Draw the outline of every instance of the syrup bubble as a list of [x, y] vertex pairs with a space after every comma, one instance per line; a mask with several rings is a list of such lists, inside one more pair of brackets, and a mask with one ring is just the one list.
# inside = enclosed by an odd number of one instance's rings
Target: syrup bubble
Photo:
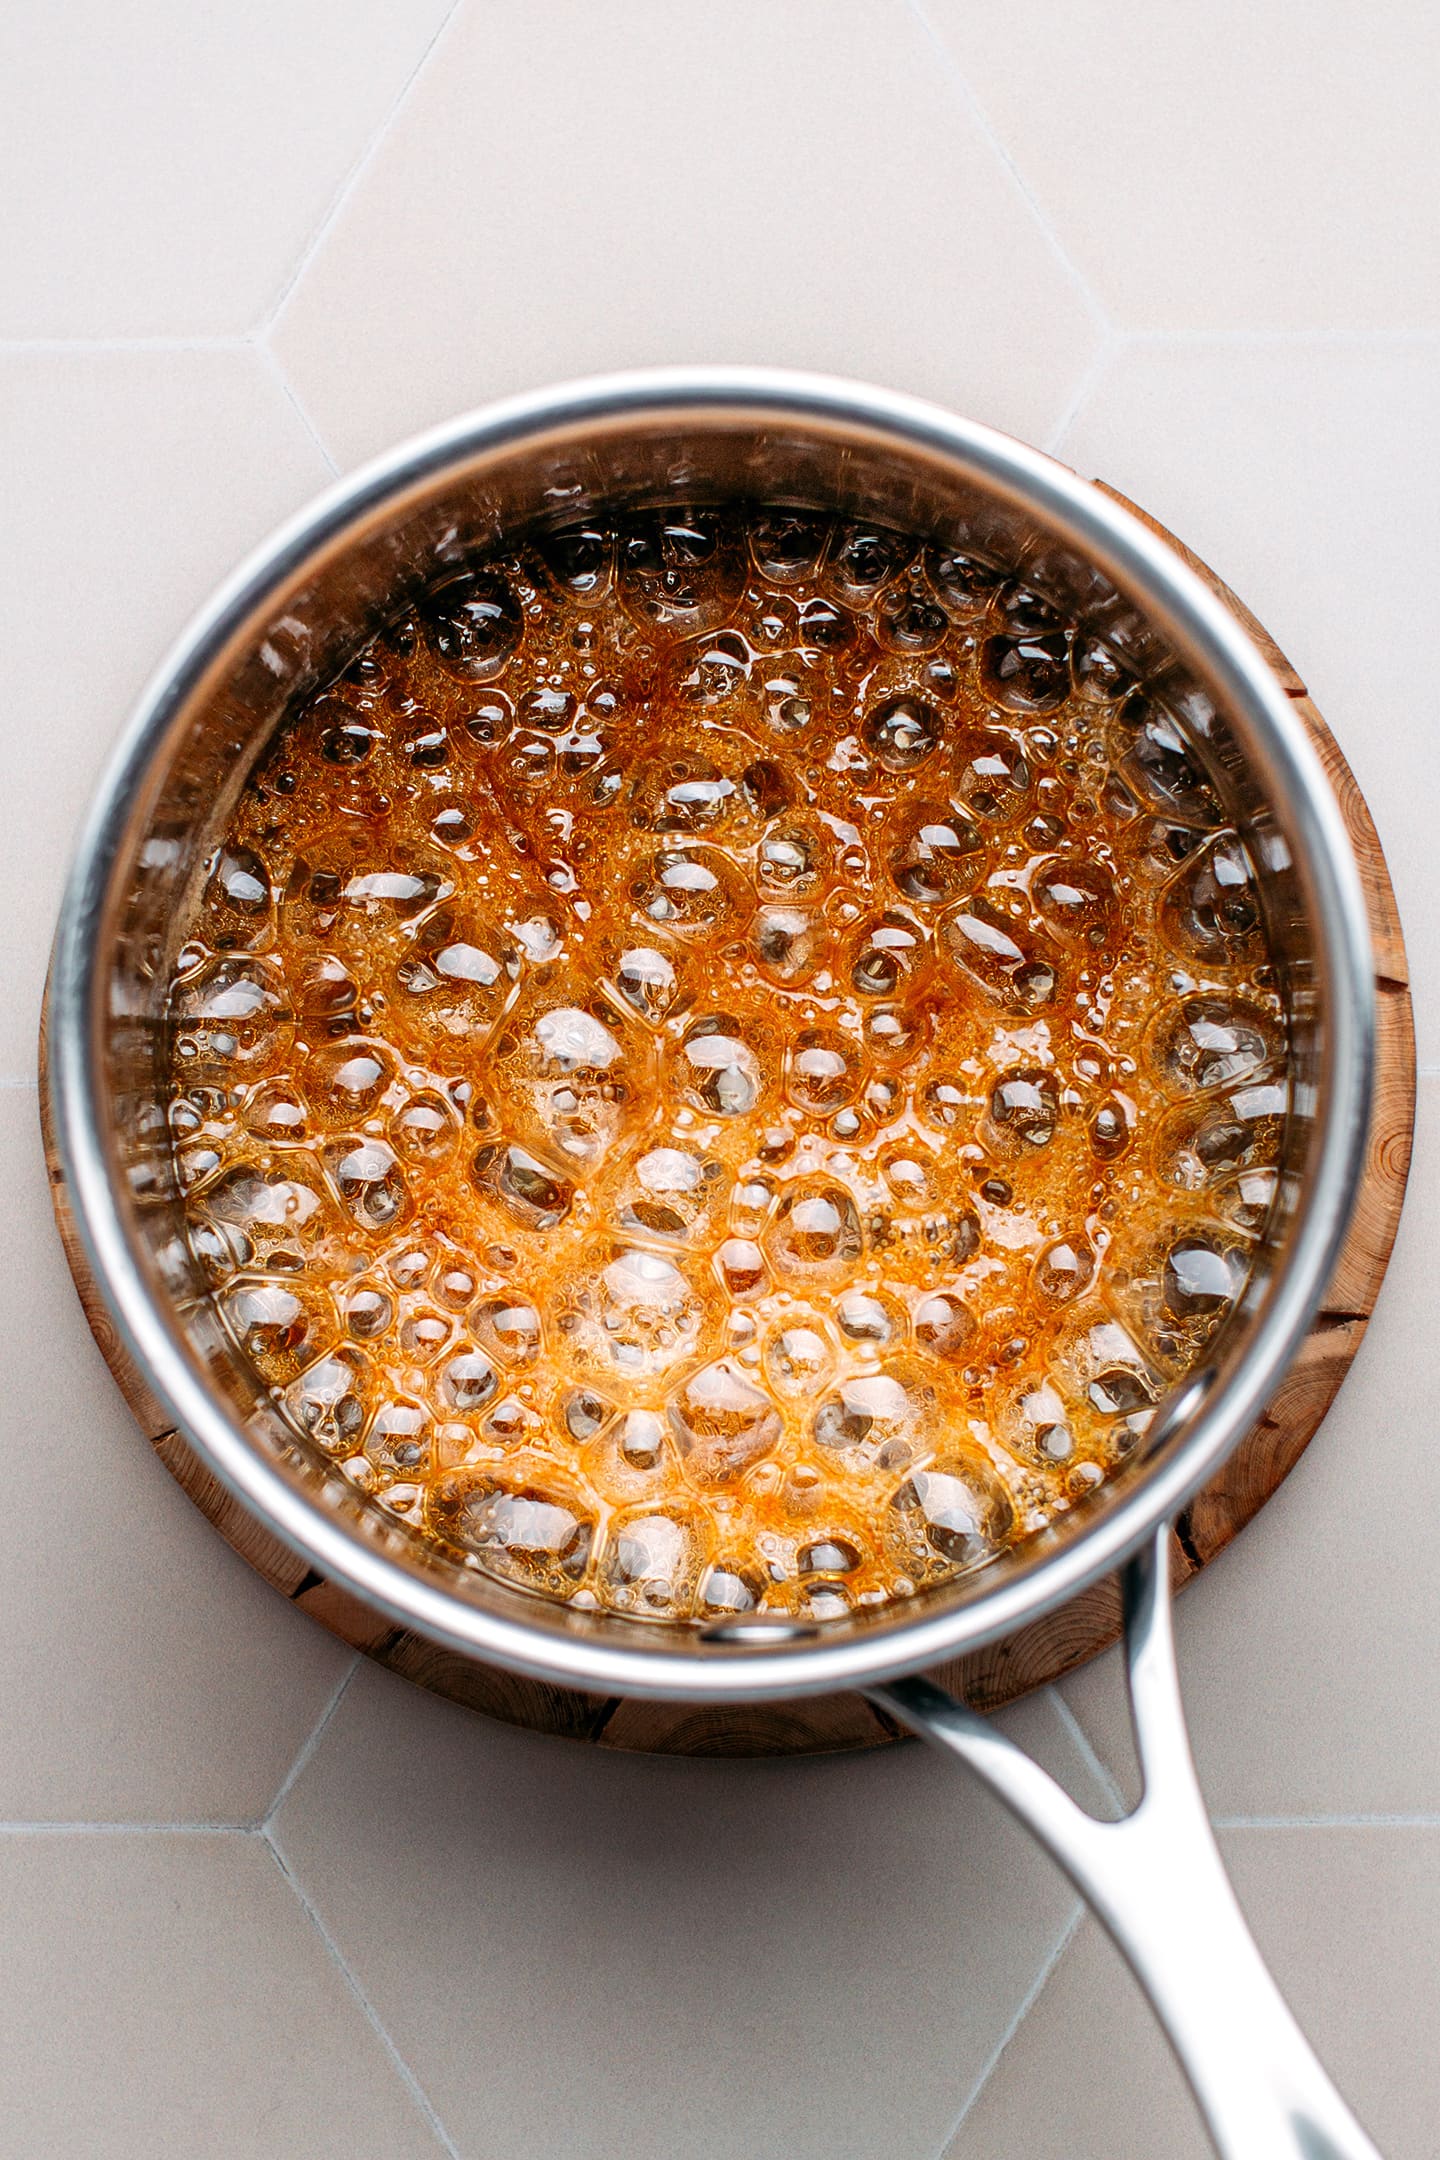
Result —
[[770, 1262], [779, 1274], [800, 1281], [834, 1279], [853, 1266], [863, 1248], [860, 1223], [852, 1196], [839, 1185], [817, 1183], [790, 1188], [783, 1196], [763, 1242]]
[[732, 1359], [724, 1358], [699, 1370], [671, 1397], [668, 1411], [688, 1473], [702, 1485], [727, 1484], [771, 1449], [781, 1436], [782, 1420], [772, 1400]]
[[567, 1597], [583, 1579], [598, 1526], [593, 1512], [561, 1478], [547, 1474], [522, 1482], [479, 1466], [442, 1474], [427, 1494], [427, 1520], [434, 1535], [443, 1543], [475, 1555], [492, 1573], [553, 1596]]
[[907, 1478], [896, 1490], [891, 1503], [890, 1539], [896, 1557], [918, 1581], [969, 1570], [984, 1563], [1008, 1540], [1013, 1522], [1013, 1507], [986, 1463], [977, 1456], [947, 1455]]

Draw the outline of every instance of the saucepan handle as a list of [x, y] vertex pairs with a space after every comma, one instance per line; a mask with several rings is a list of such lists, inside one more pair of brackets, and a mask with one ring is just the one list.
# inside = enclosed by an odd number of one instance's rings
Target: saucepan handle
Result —
[[1174, 1651], [1169, 1592], [1169, 1531], [1166, 1525], [1126, 1568], [1123, 1579], [1130, 1704], [1144, 1790], [1137, 1808], [1119, 1821], [1097, 1820], [1075, 1804], [1040, 1766], [986, 1720], [921, 1676], [871, 1690], [872, 1698], [939, 1748], [958, 1756], [984, 1779], [1065, 1870], [1125, 1955], [1166, 2031], [1199, 2103], [1221, 2160], [1380, 2160], [1377, 2150], [1325, 2074], [1259, 1955], [1223, 1866], [1197, 1781], [1182, 1709]]

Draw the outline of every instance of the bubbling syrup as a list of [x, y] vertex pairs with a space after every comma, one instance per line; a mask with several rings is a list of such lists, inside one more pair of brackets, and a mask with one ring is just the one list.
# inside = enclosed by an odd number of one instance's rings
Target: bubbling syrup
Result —
[[240, 798], [194, 903], [170, 986], [173, 1142], [192, 1242], [229, 1331], [292, 1424], [378, 1504], [453, 1557], [546, 1597], [656, 1620], [702, 1620], [761, 1609], [827, 1619], [910, 1595], [984, 1563], [1082, 1501], [1127, 1454], [1240, 1293], [1269, 1207], [1287, 1100], [1286, 1037], [1248, 859], [1172, 717], [1030, 589], [992, 567], [878, 527], [763, 509], [657, 514], [565, 532], [443, 579], [277, 734]]

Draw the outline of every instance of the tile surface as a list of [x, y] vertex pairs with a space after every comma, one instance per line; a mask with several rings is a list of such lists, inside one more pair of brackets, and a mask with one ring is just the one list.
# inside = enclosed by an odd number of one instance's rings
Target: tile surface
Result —
[[6, 84], [6, 124], [0, 131], [0, 194], [8, 208], [0, 233], [0, 337], [38, 339], [166, 337], [243, 333], [268, 312], [318, 229], [333, 197], [427, 49], [453, 0], [251, 0], [243, 9], [198, 9], [181, 0], [153, 0], [118, 8], [99, 0], [59, 0], [51, 8], [8, 8], [0, 21], [0, 79]]
[[[76, 826], [133, 701], [163, 652], [218, 581], [270, 528], [328, 481], [326, 464], [280, 382], [254, 351], [21, 354], [0, 350], [0, 445], [7, 513], [0, 535], [0, 621], [6, 646], [9, 711], [0, 732], [0, 787], [11, 810], [6, 829], [7, 905], [0, 927], [0, 963], [8, 990], [0, 1012], [0, 1077], [30, 1076], [50, 935]], [[44, 744], [43, 785], [37, 774], [37, 746]]]
[[[1222, 1846], [1256, 1939], [1333, 2078], [1388, 2160], [1433, 2160], [1440, 2077], [1428, 2030], [1440, 1974], [1440, 1832], [1368, 1828], [1226, 1832]], [[1123, 1964], [1096, 1922], [1087, 1917], [945, 2153], [945, 2160], [1188, 2160], [1201, 2160], [1210, 2149], [1177, 2067]]]
[[1356, 0], [1314, 0], [1300, 24], [1287, 8], [1246, 6], [1243, 0], [1174, 0], [1140, 20], [1126, 0], [1018, 0], [1000, 10], [976, 0], [923, 0], [1008, 151], [1119, 328], [1194, 331], [1440, 328], [1440, 201], [1434, 185], [1433, 102], [1440, 64], [1436, 17], [1420, 0], [1365, 7]]
[[[522, 2149], [582, 2160], [701, 2155], [719, 2123], [735, 2151], [784, 2152], [802, 2160], [885, 2151], [922, 2160], [935, 2151], [1074, 1905], [1071, 1892], [963, 1772], [915, 1747], [877, 1756], [775, 1764], [644, 1761], [491, 1727], [369, 1668], [360, 1672], [276, 1822], [276, 1840], [467, 2160], [494, 2160]], [[1044, 1704], [1020, 1714], [1030, 1743], [1065, 1750]], [[476, 2034], [505, 2075], [476, 2076]]]
[[0, 1184], [10, 1210], [10, 1264], [0, 1281], [0, 1338], [6, 1345], [7, 1491], [26, 1531], [10, 1543], [0, 1575], [0, 1626], [7, 1648], [0, 1670], [0, 1821], [248, 1820], [262, 1815], [349, 1661], [347, 1652], [259, 1581], [200, 1519], [140, 1436], [99, 1357], [75, 1297], [50, 1219], [33, 1089], [0, 1089]]
[[1118, 487], [1182, 535], [1246, 600], [1295, 662], [1350, 761], [1375, 815], [1395, 882], [1409, 948], [1421, 1063], [1440, 1070], [1440, 925], [1435, 912], [1435, 836], [1440, 830], [1440, 774], [1428, 682], [1431, 629], [1420, 595], [1440, 581], [1440, 443], [1433, 423], [1440, 343], [1239, 347], [1202, 340], [1185, 347], [1136, 346], [1119, 354], [1082, 404], [1057, 446], [1065, 461]]
[[[1282, 1494], [1184, 1600], [1177, 1628], [1199, 1764], [1260, 1942], [1390, 2160], [1430, 2160], [1439, 2095], [1425, 2018], [1440, 1963], [1440, 1713], [1436, 1707], [1433, 1250], [1440, 1235], [1440, 976], [1429, 640], [1440, 554], [1437, 27], [1417, 0], [1287, 11], [1109, 0], [729, 0], [722, 9], [645, 0], [263, 0], [243, 11], [69, 0], [0, 23], [0, 438], [7, 699], [1, 708], [0, 1167], [15, 1261], [0, 1293], [10, 1489], [24, 1524], [1, 1571], [0, 2096], [5, 2160], [452, 2154], [452, 2160], [713, 2160], [717, 2150], [961, 2160], [1182, 2160], [1204, 2150], [1195, 2113], [1132, 1985], [1055, 1870], [960, 1772], [917, 1748], [797, 1765], [644, 1762], [510, 1733], [362, 1668], [336, 1701], [348, 1659], [224, 1549], [140, 1442], [88, 1338], [50, 1226], [30, 1075], [46, 948], [75, 821], [139, 686], [216, 579], [341, 466], [483, 397], [610, 366], [659, 361], [782, 362], [874, 377], [1040, 441], [1154, 509], [1238, 587], [1305, 673], [1374, 807], [1407, 920], [1426, 1083], [1414, 1189], [1388, 1291], [1339, 1405]], [[1073, 1706], [1123, 1784], [1124, 1715], [1112, 1658], [1006, 1720], [1090, 1804], [1105, 1806], [1068, 1721]], [[249, 1829], [284, 1791], [269, 1843]]]
[[263, 1842], [257, 1838], [114, 1834], [0, 1836], [0, 1955], [6, 1971], [6, 2015], [0, 2022], [0, 2100], [6, 2154], [60, 2160], [190, 2160], [209, 2152], [234, 2160], [354, 2160], [361, 2154], [390, 2160], [433, 2160], [443, 2150], [403, 2080], [374, 2040], [364, 2014]]
[[[936, 395], [1032, 436], [1051, 429], [1097, 336], [1091, 312], [904, 0], [728, 0], [724, 8], [676, 8], [656, 0], [601, 10], [581, 0], [491, 0], [457, 15], [280, 317], [275, 346], [334, 455], [345, 465], [402, 433], [492, 396], [566, 376], [647, 362], [749, 361], [819, 368]], [[884, 263], [885, 298], [875, 301], [873, 275]]]

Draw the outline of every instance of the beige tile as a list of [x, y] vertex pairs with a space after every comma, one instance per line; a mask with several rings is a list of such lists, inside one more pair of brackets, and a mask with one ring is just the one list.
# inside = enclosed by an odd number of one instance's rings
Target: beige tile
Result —
[[1177, 0], [1138, 21], [1125, 0], [1025, 0], [999, 10], [971, 0], [923, 0], [1023, 176], [1120, 326], [1164, 329], [1401, 327], [1440, 324], [1440, 202], [1434, 184], [1433, 111], [1440, 57], [1434, 12], [1415, 1], [1376, 9], [1352, 0], [1313, 0], [1300, 35], [1288, 9]]
[[194, 2160], [207, 2153], [234, 2160], [346, 2160], [383, 2153], [387, 2160], [432, 2160], [442, 2147], [263, 1841], [252, 1837], [89, 1834], [0, 1836], [0, 1954], [6, 1973], [6, 2014], [0, 2022], [0, 2111], [8, 2160]]
[[[1336, 1829], [1231, 1832], [1223, 1840], [1226, 1858], [1258, 1942], [1324, 2063], [1389, 2160], [1433, 2160], [1440, 2077], [1429, 2026], [1440, 1977], [1440, 1831]], [[1133, 1981], [1096, 1923], [1088, 1917], [949, 2147], [944, 2160], [1185, 2160], [1203, 2160], [1210, 2150], [1178, 2070]]]
[[9, 1532], [0, 1583], [0, 1732], [0, 1821], [249, 1820], [263, 1813], [342, 1673], [350, 1654], [252, 1574], [201, 1518], [151, 1454], [102, 1365], [73, 1293], [51, 1221], [33, 1090], [0, 1090], [0, 1187], [6, 1199], [8, 1265], [0, 1282], [0, 1339], [4, 1340]]
[[[1196, 1757], [1211, 1808], [1219, 1817], [1440, 1813], [1440, 1700], [1429, 1680], [1440, 1657], [1440, 1609], [1435, 1596], [1434, 1556], [1440, 1544], [1440, 1494], [1434, 1474], [1434, 1407], [1440, 1387], [1431, 1260], [1440, 1236], [1440, 1081], [1423, 1082], [1416, 1163], [1392, 1267], [1371, 1329], [1338, 1401], [1289, 1480], [1231, 1548], [1186, 1591], [1177, 1609], [1177, 1639]], [[1063, 1682], [1064, 1693], [1108, 1763], [1126, 1765], [1129, 1746], [1118, 1661], [1110, 1654]]]
[[[490, 1725], [366, 1668], [353, 1683], [276, 1824], [280, 1845], [462, 2153], [488, 2156], [524, 2151], [536, 2160], [699, 2160], [717, 2147], [815, 2160], [880, 2152], [929, 2160], [1074, 1907], [1067, 1885], [962, 1772], [915, 1746], [799, 1764], [628, 1758]], [[1019, 1729], [1050, 1753], [1065, 1745], [1044, 1702], [1019, 1715]]]
[[1067, 433], [1060, 453], [1083, 472], [1107, 478], [1163, 520], [1219, 570], [1267, 624], [1303, 674], [1366, 792], [1391, 864], [1410, 948], [1422, 1061], [1440, 1067], [1440, 919], [1434, 905], [1440, 790], [1432, 700], [1432, 614], [1427, 597], [1440, 581], [1440, 444], [1433, 418], [1440, 348], [1361, 343], [1352, 346], [1135, 348], [1119, 354]]
[[1440, 2063], [1433, 2044], [1433, 2006], [1440, 1997], [1440, 1829], [1336, 1828], [1303, 1831], [1237, 1830], [1224, 1835], [1222, 1845], [1241, 1902], [1265, 1957], [1319, 2055], [1388, 2160], [1432, 2160], [1440, 2112]]
[[164, 651], [211, 589], [267, 531], [327, 481], [325, 463], [271, 368], [255, 353], [0, 355], [0, 465], [5, 472], [6, 532], [0, 547], [0, 629], [6, 648], [6, 704], [0, 724], [0, 837], [3, 841], [7, 905], [0, 926], [0, 1078], [32, 1074], [41, 986], [73, 832], [131, 704]]
[[0, 136], [0, 196], [8, 206], [0, 233], [0, 337], [58, 339], [242, 333], [275, 302], [355, 161], [385, 119], [449, 9], [452, 0], [256, 0], [243, 8], [198, 10], [181, 0], [152, 0], [118, 9], [101, 0], [69, 0], [65, 6], [7, 9], [0, 25], [0, 77], [6, 84], [6, 121]]
[[459, 13], [280, 317], [276, 347], [335, 455], [346, 464], [402, 433], [493, 396], [584, 372], [654, 362], [751, 362], [817, 367], [925, 393], [1032, 437], [1054, 426], [1095, 342], [1092, 315], [904, 0], [742, 0], [680, 9], [655, 0], [602, 9], [580, 0], [490, 0]]
[[1211, 2151], [1182, 2076], [1123, 1963], [1096, 1922], [1087, 1916], [946, 2148], [942, 2160], [1210, 2160]]

